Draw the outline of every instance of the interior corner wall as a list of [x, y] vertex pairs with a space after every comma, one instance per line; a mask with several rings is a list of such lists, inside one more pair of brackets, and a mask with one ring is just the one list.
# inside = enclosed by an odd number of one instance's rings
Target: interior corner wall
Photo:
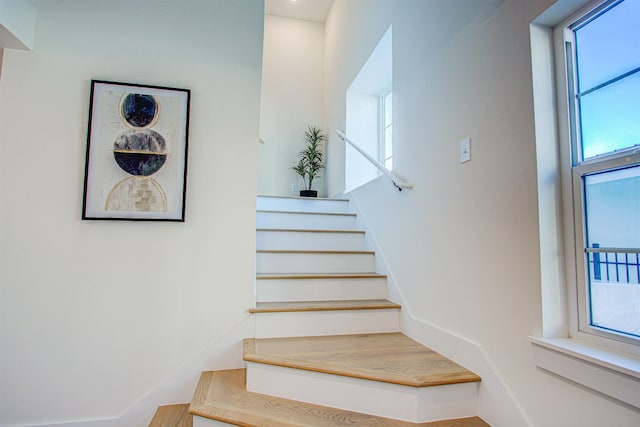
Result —
[[[413, 183], [414, 189], [398, 192], [384, 176], [351, 192], [376, 240], [408, 308], [419, 321], [480, 345], [522, 410], [523, 416], [533, 427], [600, 426], [604, 425], [637, 426], [639, 412], [535, 368], [527, 336], [542, 334], [541, 282], [536, 153], [529, 23], [554, 1], [531, 2], [526, 0], [432, 0], [380, 1], [353, 0], [344, 2], [334, 1], [325, 28], [325, 113], [328, 129], [345, 128], [345, 91], [386, 29], [393, 24], [394, 173]], [[328, 194], [341, 191], [344, 178], [344, 148], [336, 149], [337, 137], [329, 140]], [[480, 408], [491, 425], [506, 426], [500, 408]], [[471, 136], [472, 161], [459, 164], [459, 142]]]
[[[255, 250], [255, 208], [264, 7], [262, 0], [189, 0], [180, 2], [149, 0], [96, 0], [88, 1], [50, 0], [41, 2], [33, 52], [5, 49], [0, 84], [0, 201], [0, 426], [17, 426], [62, 423], [118, 417], [242, 319], [253, 302]], [[95, 79], [191, 89], [186, 216], [186, 223], [81, 221], [90, 82]]]
[[35, 28], [37, 17], [37, 9], [30, 0], [0, 0], [0, 46], [2, 47], [29, 50], [33, 48]]
[[[261, 109], [260, 135], [264, 143], [259, 144], [258, 193], [262, 195], [298, 195], [298, 191], [305, 188], [301, 178], [290, 168], [298, 162], [298, 152], [304, 148], [303, 137], [308, 125], [319, 127], [326, 133], [323, 117], [323, 74], [324, 52], [324, 25], [316, 22], [266, 15], [265, 20], [264, 49]], [[314, 189], [318, 190], [320, 195], [324, 194], [324, 178], [314, 181]]]

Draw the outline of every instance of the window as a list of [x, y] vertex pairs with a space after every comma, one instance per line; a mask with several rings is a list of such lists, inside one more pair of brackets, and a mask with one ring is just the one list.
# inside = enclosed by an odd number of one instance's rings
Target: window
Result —
[[566, 60], [569, 143], [571, 147], [571, 167], [575, 242], [575, 257], [578, 303], [578, 325], [579, 331], [633, 343], [640, 343], [640, 48], [640, 26], [636, 25], [640, 17], [640, 0], [619, 0], [606, 2], [563, 29]]
[[[391, 170], [392, 162], [392, 76], [393, 72], [392, 59], [392, 29], [390, 26], [386, 31], [349, 87], [346, 93], [346, 136], [369, 156]], [[378, 178], [381, 174], [377, 167], [370, 162], [367, 158], [348, 144], [345, 144], [345, 194]]]
[[389, 92], [380, 98], [380, 119], [379, 121], [381, 126], [380, 135], [380, 161], [387, 169], [392, 170], [393, 166], [393, 109], [392, 92]]

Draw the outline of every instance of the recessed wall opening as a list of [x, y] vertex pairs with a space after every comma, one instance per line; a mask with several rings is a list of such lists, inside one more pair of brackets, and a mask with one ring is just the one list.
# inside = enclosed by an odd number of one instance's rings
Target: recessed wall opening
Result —
[[[392, 138], [393, 130], [392, 73], [392, 30], [391, 25], [385, 33], [352, 83], [346, 93], [346, 135], [364, 150], [388, 169], [392, 169], [393, 142]], [[380, 171], [352, 147], [346, 144], [345, 161], [345, 194], [371, 181], [380, 175]]]

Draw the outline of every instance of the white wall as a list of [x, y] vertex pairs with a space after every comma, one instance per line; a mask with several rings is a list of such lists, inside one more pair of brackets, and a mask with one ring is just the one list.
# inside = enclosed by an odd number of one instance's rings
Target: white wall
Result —
[[[346, 135], [373, 158], [379, 159], [379, 97], [360, 92], [349, 90], [346, 96]], [[346, 144], [345, 159], [345, 192], [349, 192], [374, 179], [380, 175], [379, 170], [360, 153], [350, 145]]]
[[[386, 178], [379, 178], [352, 193], [371, 228], [399, 288], [412, 313], [426, 323], [480, 345], [533, 426], [547, 427], [586, 426], [637, 426], [639, 412], [535, 369], [526, 336], [542, 334], [535, 139], [529, 33], [529, 22], [553, 2], [519, 0], [488, 1], [434, 0], [379, 1], [356, 0], [334, 3], [326, 24], [326, 101], [327, 127], [333, 129], [345, 126], [345, 91], [388, 25], [393, 25], [394, 171], [415, 185], [413, 190], [398, 192]], [[329, 143], [328, 194], [341, 191], [344, 177], [344, 147], [333, 135]], [[459, 164], [459, 140], [472, 137], [472, 162]], [[483, 417], [500, 427], [501, 413], [483, 408]]]
[[[41, 0], [33, 53], [4, 49], [0, 87], [0, 234], [2, 244], [0, 259], [0, 426], [16, 426], [117, 417], [244, 318], [253, 301], [257, 151], [264, 9], [262, 0], [106, 1]], [[186, 216], [186, 223], [80, 221], [90, 79], [100, 79], [187, 88], [192, 90]]]
[[[304, 189], [302, 179], [290, 169], [298, 160], [297, 154], [304, 147], [303, 140], [305, 131], [308, 125], [319, 127], [325, 132], [323, 116], [324, 25], [315, 22], [265, 15], [265, 24], [260, 133], [265, 143], [259, 145], [258, 192], [263, 195], [298, 195], [299, 189]], [[319, 190], [319, 196], [324, 193], [324, 178], [314, 180], [314, 189]]]
[[28, 0], [0, 0], [0, 48], [29, 49], [33, 48], [36, 19], [37, 19], [37, 8]]

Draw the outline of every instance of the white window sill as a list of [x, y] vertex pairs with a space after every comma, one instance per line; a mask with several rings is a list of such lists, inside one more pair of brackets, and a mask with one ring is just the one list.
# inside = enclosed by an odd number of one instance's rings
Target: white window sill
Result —
[[608, 350], [591, 344], [568, 338], [554, 338], [550, 339], [533, 337], [528, 337], [531, 343], [534, 362], [539, 368], [546, 370], [637, 408], [640, 408], [640, 357], [623, 353]]

